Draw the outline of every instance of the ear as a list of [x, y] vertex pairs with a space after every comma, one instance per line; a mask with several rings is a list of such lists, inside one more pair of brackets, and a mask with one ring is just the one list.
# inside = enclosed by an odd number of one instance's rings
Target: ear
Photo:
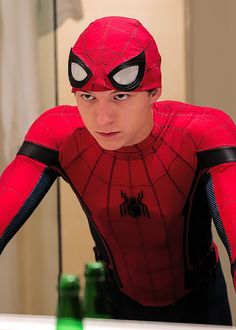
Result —
[[161, 88], [160, 86], [159, 88], [157, 88], [151, 91], [149, 94], [151, 98], [151, 102], [153, 103], [155, 102], [160, 98], [162, 89]]

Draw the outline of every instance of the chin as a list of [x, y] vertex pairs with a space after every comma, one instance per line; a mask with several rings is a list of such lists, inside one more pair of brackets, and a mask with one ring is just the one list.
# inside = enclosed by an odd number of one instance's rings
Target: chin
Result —
[[106, 150], [113, 151], [120, 149], [122, 146], [122, 145], [114, 143], [106, 143], [99, 141], [96, 142], [100, 145], [100, 147]]

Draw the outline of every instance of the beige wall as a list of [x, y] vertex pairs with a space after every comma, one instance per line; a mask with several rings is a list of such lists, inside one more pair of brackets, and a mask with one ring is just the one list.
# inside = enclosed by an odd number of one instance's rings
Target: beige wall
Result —
[[236, 11], [236, 0], [187, 0], [188, 23], [188, 42], [189, 46], [188, 51], [188, 76], [187, 93], [189, 101], [204, 105], [208, 105], [222, 109], [229, 114], [236, 120], [236, 95], [235, 91], [236, 83], [236, 67], [235, 63], [236, 55], [236, 41], [235, 37], [236, 25], [235, 15]]
[[[187, 98], [189, 102], [219, 108], [226, 112], [236, 121], [236, 95], [235, 91], [236, 83], [236, 67], [235, 63], [236, 53], [236, 41], [235, 37], [236, 25], [235, 15], [236, 11], [236, 0], [186, 0], [187, 28], [187, 55], [187, 73], [186, 77], [187, 85]], [[236, 324], [236, 297], [231, 275], [229, 259], [226, 251], [215, 232], [215, 238], [219, 247], [220, 257], [222, 262], [227, 284], [231, 308], [233, 314], [234, 324]]]
[[[54, 315], [56, 310], [57, 296], [58, 257], [57, 228], [56, 187], [55, 184], [37, 209], [7, 246], [0, 257], [0, 298], [0, 313], [12, 313], [43, 314]], [[53, 44], [53, 34], [49, 33], [38, 38], [38, 45], [39, 67], [40, 77], [34, 77], [39, 79], [40, 90], [39, 92], [42, 111], [55, 105], [54, 59]], [[0, 173], [6, 165], [1, 157], [0, 164]], [[19, 146], [22, 142], [23, 141], [19, 141]]]

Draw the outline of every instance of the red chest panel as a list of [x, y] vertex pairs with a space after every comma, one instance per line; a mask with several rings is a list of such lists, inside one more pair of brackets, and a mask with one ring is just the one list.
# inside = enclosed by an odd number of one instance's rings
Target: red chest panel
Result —
[[[183, 259], [182, 252], [183, 230], [184, 222], [181, 213], [184, 207], [193, 179], [195, 162], [192, 141], [187, 138], [183, 138], [183, 134], [177, 130], [163, 130], [161, 135], [157, 129], [153, 129], [153, 134], [140, 144], [135, 146], [123, 148], [119, 151], [110, 152], [102, 150], [93, 140], [84, 129], [76, 131], [72, 139], [68, 140], [61, 154], [61, 163], [74, 187], [91, 213], [91, 218], [95, 223], [100, 233], [109, 247], [115, 262], [125, 292], [135, 299], [143, 298], [141, 303], [151, 305], [170, 303], [171, 296], [181, 295], [172, 290], [183, 291], [183, 283], [176, 289], [174, 284], [173, 273], [178, 277], [183, 277], [182, 272]], [[80, 147], [81, 151], [79, 155], [77, 151]], [[77, 155], [74, 159], [72, 155]]]
[[[129, 296], [144, 305], [162, 306], [174, 302], [198, 285], [214, 266], [216, 261], [212, 240], [211, 219], [213, 218], [230, 258], [235, 283], [236, 256], [235, 235], [235, 185], [236, 135], [235, 126], [231, 119], [222, 112], [214, 109], [193, 106], [179, 102], [165, 101], [153, 105], [154, 127], [150, 135], [141, 143], [112, 152], [101, 149], [85, 128], [78, 111], [76, 107], [62, 106], [49, 110], [37, 119], [30, 129], [16, 158], [7, 168], [1, 177], [1, 205], [3, 211], [1, 217], [1, 250], [29, 216], [51, 185], [57, 174], [64, 176], [70, 183], [78, 197], [88, 217], [90, 228], [100, 254], [107, 264], [110, 272], [121, 286], [121, 290]], [[23, 177], [25, 185], [18, 185], [19, 190], [11, 188]], [[6, 207], [7, 202], [12, 208]]]

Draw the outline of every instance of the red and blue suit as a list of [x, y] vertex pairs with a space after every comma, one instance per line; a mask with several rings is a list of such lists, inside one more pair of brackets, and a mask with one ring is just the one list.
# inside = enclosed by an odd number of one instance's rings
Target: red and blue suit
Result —
[[155, 103], [153, 108], [154, 126], [150, 135], [141, 143], [114, 151], [103, 150], [85, 128], [76, 106], [60, 106], [47, 111], [37, 119], [26, 135], [25, 140], [16, 157], [1, 176], [0, 185], [1, 221], [0, 223], [1, 250], [23, 224], [38, 204], [58, 176], [62, 176], [71, 186], [78, 198], [86, 214], [99, 256], [103, 259], [115, 284], [123, 293], [144, 306], [162, 306], [171, 305], [189, 293], [206, 275], [216, 265], [218, 257], [217, 249], [212, 239], [211, 226], [212, 217], [229, 255], [234, 283], [236, 264], [236, 228], [235, 223], [236, 205], [235, 201], [236, 191], [236, 131], [234, 123], [222, 111], [169, 101]]
[[[236, 227], [235, 223], [236, 207], [236, 127], [232, 120], [222, 111], [173, 101], [161, 101], [153, 104], [153, 128], [147, 138], [137, 144], [112, 151], [103, 149], [87, 130], [76, 106], [58, 106], [43, 113], [33, 124], [26, 135], [25, 140], [16, 157], [3, 173], [0, 179], [0, 247], [1, 251], [32, 213], [58, 176], [66, 180], [76, 195], [87, 217], [89, 226], [96, 246], [96, 254], [106, 265], [113, 307], [125, 318], [133, 318], [211, 323], [223, 323], [224, 321], [208, 319], [199, 315], [211, 305], [211, 293], [216, 290], [207, 291], [212, 285], [220, 266], [217, 248], [212, 237], [212, 218], [229, 256], [233, 280], [236, 288]], [[136, 20], [110, 17], [96, 21], [82, 35], [71, 51], [69, 59], [69, 76], [73, 91], [80, 89], [95, 91], [113, 89], [124, 91], [150, 90], [161, 86], [159, 53], [151, 36]], [[119, 34], [119, 43], [113, 42], [112, 33]], [[89, 39], [96, 32], [96, 42]], [[101, 54], [102, 63], [95, 63]], [[224, 315], [223, 307], [216, 313]], [[131, 52], [127, 52], [127, 46], [132, 45]], [[227, 298], [224, 286], [222, 294]], [[187, 310], [192, 313], [189, 320]], [[214, 300], [222, 300], [221, 295]]]

